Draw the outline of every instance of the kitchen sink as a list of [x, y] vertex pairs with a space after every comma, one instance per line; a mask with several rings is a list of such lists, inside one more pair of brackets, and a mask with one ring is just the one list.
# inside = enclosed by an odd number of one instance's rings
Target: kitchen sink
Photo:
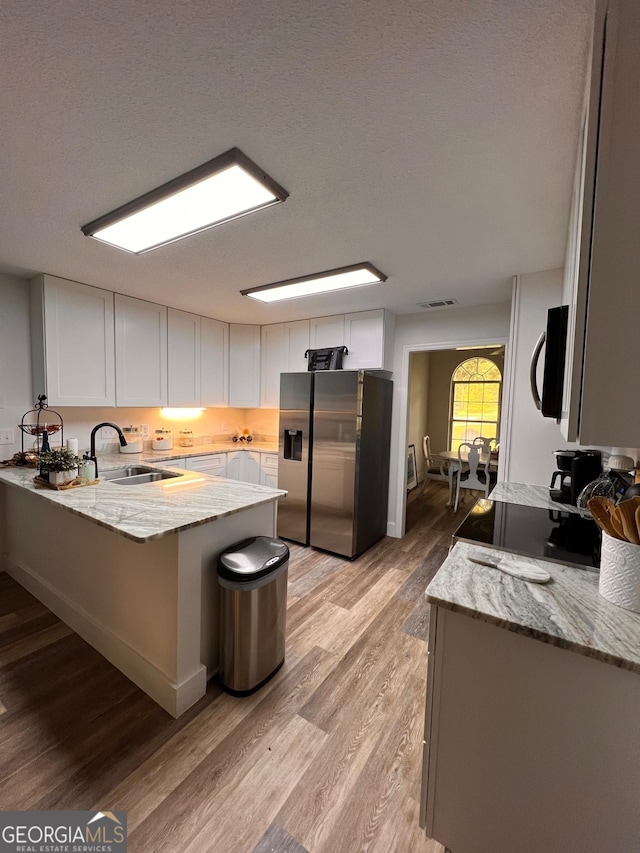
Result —
[[121, 485], [137, 485], [175, 478], [183, 476], [182, 474], [161, 470], [147, 466], [139, 465], [132, 465], [121, 468], [113, 469], [100, 474], [106, 480], [114, 484]]

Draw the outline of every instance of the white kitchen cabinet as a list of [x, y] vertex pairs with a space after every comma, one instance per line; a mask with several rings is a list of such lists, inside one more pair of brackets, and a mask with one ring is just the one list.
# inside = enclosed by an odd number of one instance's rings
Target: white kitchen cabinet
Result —
[[260, 452], [242, 451], [227, 452], [227, 472], [226, 476], [231, 479], [254, 484], [259, 485], [261, 480], [261, 467]]
[[387, 311], [380, 309], [349, 314], [344, 316], [344, 343], [348, 350], [343, 361], [343, 368], [352, 370], [357, 369], [379, 369], [392, 370], [393, 354], [392, 348], [393, 342], [394, 315]]
[[281, 372], [302, 372], [307, 370], [307, 361], [304, 354], [309, 347], [309, 320], [269, 325], [261, 327], [261, 408], [279, 408], [280, 376]]
[[169, 308], [168, 313], [168, 407], [201, 407], [201, 373], [200, 316]]
[[186, 458], [186, 470], [201, 472], [205, 474], [210, 474], [222, 477], [227, 477], [227, 452], [220, 452], [218, 453]]
[[285, 372], [303, 372], [307, 370], [307, 360], [304, 353], [310, 348], [310, 320], [302, 320], [286, 323], [284, 324]]
[[203, 317], [200, 320], [201, 376], [201, 406], [206, 407], [223, 407], [229, 405], [229, 324], [217, 320]]
[[167, 307], [119, 294], [115, 294], [115, 355], [116, 377], [116, 406], [122, 407], [149, 406], [167, 406]]
[[49, 275], [40, 275], [30, 282], [31, 312], [33, 395], [46, 394], [50, 406], [115, 406], [114, 309], [114, 293]]
[[261, 327], [261, 398], [260, 405], [264, 408], [279, 408], [280, 373], [288, 371], [285, 344], [285, 324], [275, 324]]
[[278, 453], [261, 453], [261, 471], [260, 484], [263, 485], [277, 488], [278, 478]]
[[345, 330], [344, 315], [337, 315], [310, 319], [309, 342], [309, 348], [314, 349], [321, 349], [341, 346], [345, 344]]
[[430, 608], [421, 820], [427, 835], [455, 853], [519, 853], [609, 851], [636, 851], [639, 825], [636, 791], [640, 790], [640, 763], [637, 759], [640, 683], [639, 674], [433, 604]]
[[[598, 0], [596, 10], [589, 89], [587, 93], [583, 139], [576, 176], [567, 255], [563, 300], [569, 307], [569, 327], [562, 426], [565, 437], [585, 445], [636, 447], [640, 433], [640, 396], [632, 391], [629, 370], [619, 366], [622, 358], [628, 367], [637, 364], [639, 356], [640, 301], [637, 297], [637, 277], [640, 266], [640, 158], [640, 54], [636, 48], [640, 37], [640, 5], [632, 0]], [[619, 367], [611, 367], [614, 357]]]
[[260, 352], [261, 330], [259, 325], [230, 324], [229, 331], [229, 405], [234, 407], [247, 408], [256, 408], [260, 406]]
[[183, 457], [158, 462], [151, 457], [148, 457], [144, 462], [153, 462], [161, 467], [165, 466], [188, 470], [187, 468], [186, 459]]

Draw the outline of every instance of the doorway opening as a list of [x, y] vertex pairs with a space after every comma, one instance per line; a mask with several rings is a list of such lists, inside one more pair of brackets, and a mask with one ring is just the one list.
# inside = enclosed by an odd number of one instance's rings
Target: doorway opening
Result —
[[500, 444], [501, 437], [505, 363], [505, 341], [490, 344], [482, 343], [460, 347], [448, 345], [409, 348], [406, 354], [406, 436], [408, 468], [410, 468], [411, 450], [415, 447], [416, 463], [415, 480], [408, 481], [402, 492], [406, 500], [400, 518], [403, 536], [410, 518], [416, 517], [415, 506], [409, 515], [407, 508], [415, 501], [421, 501], [430, 490], [448, 488], [449, 483], [447, 454], [456, 456], [460, 443], [482, 438], [491, 441], [494, 449]]

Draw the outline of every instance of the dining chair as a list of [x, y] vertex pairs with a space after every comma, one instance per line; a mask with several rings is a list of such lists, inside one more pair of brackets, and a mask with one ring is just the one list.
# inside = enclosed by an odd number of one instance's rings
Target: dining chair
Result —
[[421, 495], [425, 490], [428, 480], [444, 481], [448, 481], [449, 477], [447, 468], [449, 464], [446, 460], [433, 455], [431, 449], [429, 435], [423, 436], [423, 452], [425, 465], [423, 485]]
[[494, 439], [478, 436], [472, 441], [473, 445], [483, 445], [487, 452], [491, 452], [491, 445]]
[[[458, 463], [459, 467], [456, 479], [456, 491], [454, 511], [458, 510], [461, 488], [479, 490], [484, 492], [484, 496], [487, 497], [490, 489], [495, 481], [495, 477], [489, 473], [490, 460], [488, 456], [484, 465], [480, 465], [481, 444], [465, 442], [458, 447]], [[462, 452], [464, 447], [467, 452]]]

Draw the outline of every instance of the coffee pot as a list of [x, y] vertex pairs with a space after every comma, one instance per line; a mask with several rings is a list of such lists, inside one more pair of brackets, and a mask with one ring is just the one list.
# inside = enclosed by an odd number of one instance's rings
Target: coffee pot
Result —
[[602, 470], [602, 459], [601, 452], [597, 450], [560, 450], [555, 452], [557, 466], [557, 470], [553, 472], [550, 488], [550, 496], [553, 501], [576, 505], [578, 497], [585, 485], [598, 477]]

